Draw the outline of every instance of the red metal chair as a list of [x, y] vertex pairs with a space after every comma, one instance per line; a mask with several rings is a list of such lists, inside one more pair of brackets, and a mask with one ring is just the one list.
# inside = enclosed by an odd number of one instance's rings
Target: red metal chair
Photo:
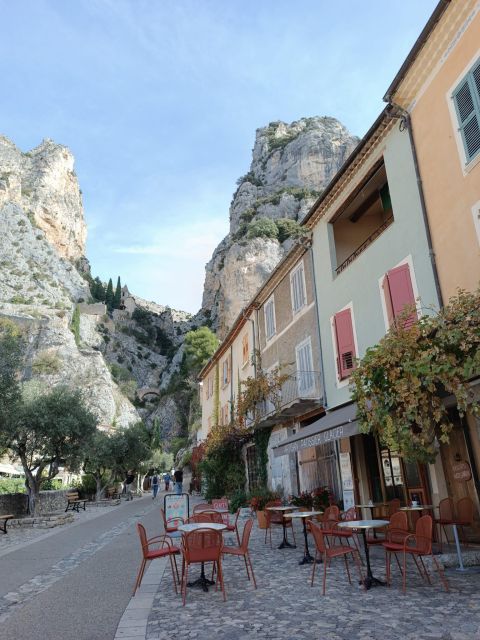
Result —
[[[284, 518], [281, 512], [268, 511], [268, 507], [278, 506], [282, 506], [282, 500], [274, 500], [266, 503], [265, 508], [266, 525], [264, 542], [267, 543], [267, 535], [269, 532], [270, 540], [270, 545], [272, 548], [272, 526], [281, 526], [286, 528], [291, 528], [293, 539], [296, 545], [295, 536], [292, 519], [284, 519]], [[237, 532], [237, 539], [238, 537], [238, 530]]]
[[183, 603], [185, 606], [189, 565], [194, 564], [212, 562], [217, 572], [217, 579], [216, 588], [220, 581], [224, 601], [226, 600], [221, 559], [223, 548], [223, 543], [222, 532], [207, 528], [201, 529], [184, 534], [182, 538], [182, 552], [183, 556], [182, 571], [181, 588]]
[[[407, 554], [411, 555], [422, 578], [431, 584], [430, 577], [423, 561], [423, 557], [427, 556], [431, 557], [447, 592], [449, 590], [448, 583], [432, 551], [432, 540], [433, 520], [431, 516], [427, 515], [419, 518], [416, 524], [416, 533], [405, 536], [404, 541], [388, 541], [383, 543], [386, 553], [386, 565], [387, 583], [390, 587], [391, 577], [390, 565], [392, 552], [397, 557], [398, 552], [403, 554], [403, 566], [402, 570], [403, 578], [403, 593], [406, 594], [406, 586]], [[419, 560], [425, 574], [423, 574], [417, 561]]]
[[137, 529], [139, 536], [142, 549], [142, 561], [137, 576], [133, 593], [134, 596], [141, 584], [147, 562], [151, 561], [157, 558], [169, 557], [175, 589], [177, 594], [177, 580], [180, 582], [175, 556], [180, 553], [180, 549], [172, 544], [172, 540], [169, 536], [163, 535], [147, 539], [146, 530], [140, 523], [137, 523]]
[[385, 519], [390, 519], [393, 515], [399, 511], [401, 506], [401, 502], [400, 499], [396, 498], [389, 501], [387, 506], [388, 510], [388, 514]]
[[222, 552], [224, 554], [230, 555], [243, 556], [245, 563], [248, 578], [250, 581], [250, 576], [249, 567], [250, 569], [255, 589], [257, 588], [256, 582], [248, 548], [249, 540], [253, 524], [253, 519], [248, 519], [245, 524], [242, 535], [242, 539], [240, 545], [237, 547], [224, 546]]
[[208, 503], [199, 503], [193, 507], [193, 514], [195, 514], [205, 510], [211, 510], [212, 508], [212, 504]]
[[464, 497], [457, 501], [455, 508], [455, 518], [453, 524], [460, 526], [461, 536], [465, 546], [468, 546], [468, 540], [465, 535], [464, 526], [472, 527], [474, 516], [474, 504], [470, 497]]
[[165, 511], [160, 507], [160, 512], [164, 526], [165, 532], [168, 533], [172, 533], [177, 532], [178, 526], [185, 523], [184, 519], [180, 517], [166, 519]]
[[449, 545], [449, 541], [447, 533], [446, 526], [453, 524], [454, 520], [454, 509], [453, 500], [450, 498], [445, 498], [440, 501], [438, 506], [439, 510], [439, 518], [435, 518], [435, 524], [438, 524], [439, 537], [440, 551], [444, 550], [443, 549], [442, 534], [442, 528], [445, 535], [446, 541]]
[[325, 595], [326, 589], [326, 579], [327, 569], [332, 558], [337, 557], [344, 557], [345, 566], [350, 584], [352, 584], [347, 557], [351, 553], [359, 572], [361, 582], [363, 583], [363, 577], [361, 568], [360, 557], [358, 550], [352, 547], [343, 545], [333, 546], [327, 546], [325, 542], [324, 532], [319, 524], [309, 521], [307, 524], [314, 538], [316, 550], [315, 557], [315, 562], [313, 562], [311, 581], [311, 586], [313, 586], [318, 556], [322, 557], [324, 566], [323, 579], [323, 595]]
[[395, 538], [403, 534], [403, 536], [400, 541], [409, 533], [407, 512], [403, 511], [395, 512], [390, 519], [390, 523], [385, 530], [385, 538], [380, 538], [367, 535], [367, 544], [371, 545], [380, 544], [389, 540], [389, 532], [391, 532], [395, 539], [394, 541], [399, 541]]
[[[361, 559], [359, 543], [358, 542], [358, 530], [352, 529], [354, 530], [343, 529], [337, 526], [339, 521], [332, 517], [327, 522], [323, 531], [324, 535], [331, 536], [333, 540], [338, 539], [340, 543], [344, 540], [350, 547], [350, 540], [352, 540], [359, 554], [360, 559]], [[341, 515], [341, 521], [354, 521], [358, 519], [358, 513], [355, 507], [351, 507]], [[330, 513], [336, 513], [334, 511]]]
[[203, 523], [211, 523], [224, 524], [224, 522], [221, 514], [216, 511], [211, 509], [212, 510], [208, 510], [202, 511], [196, 514], [189, 519], [190, 522]]

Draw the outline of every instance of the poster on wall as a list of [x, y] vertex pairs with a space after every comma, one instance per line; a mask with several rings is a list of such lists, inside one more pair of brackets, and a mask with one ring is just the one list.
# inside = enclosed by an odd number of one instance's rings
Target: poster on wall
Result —
[[353, 479], [351, 461], [350, 457], [350, 453], [339, 453], [340, 461], [340, 468], [342, 480], [342, 484], [344, 495], [346, 491], [353, 491]]
[[353, 490], [349, 491], [344, 490], [343, 493], [343, 505], [344, 511], [348, 510], [349, 508], [354, 507], [355, 503]]

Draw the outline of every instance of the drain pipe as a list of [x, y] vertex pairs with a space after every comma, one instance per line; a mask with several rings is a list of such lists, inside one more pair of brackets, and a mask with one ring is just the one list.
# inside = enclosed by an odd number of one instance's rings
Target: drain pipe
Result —
[[414, 166], [422, 213], [427, 239], [430, 260], [433, 272], [435, 286], [440, 308], [444, 307], [444, 303], [437, 269], [435, 253], [433, 247], [431, 233], [428, 218], [422, 180], [419, 167], [410, 114], [404, 109], [394, 103], [389, 103], [393, 109], [392, 117], [400, 117], [399, 131], [408, 130], [409, 138]]

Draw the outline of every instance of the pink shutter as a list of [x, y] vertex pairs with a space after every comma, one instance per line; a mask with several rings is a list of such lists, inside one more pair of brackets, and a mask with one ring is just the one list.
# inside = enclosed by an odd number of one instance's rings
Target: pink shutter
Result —
[[384, 297], [385, 304], [387, 312], [388, 324], [390, 328], [393, 323], [395, 318], [393, 308], [390, 289], [389, 282], [387, 274], [383, 279], [382, 286]]
[[355, 361], [356, 355], [352, 321], [350, 309], [345, 309], [335, 315], [334, 320], [337, 344], [338, 362], [338, 368], [340, 380], [348, 377], [351, 372], [355, 367]]
[[[409, 264], [404, 264], [389, 271], [387, 275], [390, 293], [393, 315], [396, 319], [400, 315], [405, 307], [415, 305], [415, 298], [410, 275]], [[404, 327], [407, 327], [417, 320], [417, 315], [415, 311], [406, 319]]]

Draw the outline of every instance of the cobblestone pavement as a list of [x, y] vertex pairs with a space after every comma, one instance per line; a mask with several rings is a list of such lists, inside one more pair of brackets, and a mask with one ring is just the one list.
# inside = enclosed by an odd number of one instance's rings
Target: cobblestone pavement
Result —
[[[180, 596], [175, 595], [169, 565], [165, 569], [149, 615], [146, 636], [147, 640], [223, 638], [231, 640], [254, 638], [270, 639], [363, 640], [480, 640], [480, 573], [461, 574], [451, 568], [447, 573], [451, 592], [446, 593], [435, 574], [430, 585], [423, 583], [414, 566], [409, 566], [406, 597], [401, 592], [401, 579], [397, 566], [393, 570], [392, 588], [377, 587], [365, 592], [359, 585], [355, 566], [351, 566], [353, 584], [349, 585], [342, 559], [333, 559], [327, 575], [327, 592], [325, 597], [321, 595], [323, 565], [318, 566], [314, 587], [310, 587], [311, 565], [299, 566], [298, 562], [303, 555], [302, 534], [297, 530], [297, 549], [276, 549], [281, 540], [281, 531], [274, 531], [274, 549], [263, 543], [263, 533], [255, 525], [250, 543], [251, 555], [258, 586], [256, 591], [246, 577], [245, 566], [241, 558], [226, 557], [223, 564], [227, 602], [223, 602], [221, 592], [210, 588], [208, 593], [195, 589], [188, 589], [186, 606], [182, 607]], [[380, 548], [372, 550], [372, 569], [375, 576], [381, 578], [385, 576], [384, 554]], [[194, 565], [189, 572], [192, 579], [199, 570]]]

